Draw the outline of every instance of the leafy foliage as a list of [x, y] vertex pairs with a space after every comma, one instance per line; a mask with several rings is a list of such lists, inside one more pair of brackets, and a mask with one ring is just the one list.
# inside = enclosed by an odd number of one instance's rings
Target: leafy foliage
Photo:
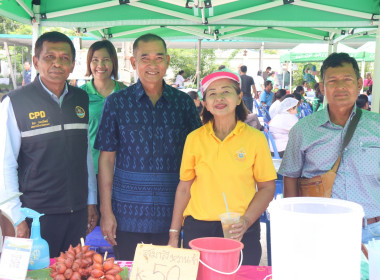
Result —
[[[169, 49], [168, 52], [171, 58], [170, 65], [176, 75], [180, 70], [184, 70], [185, 72], [184, 76], [187, 77], [193, 76], [196, 74], [197, 66], [197, 55], [198, 51], [195, 49]], [[217, 70], [218, 66], [215, 62], [215, 55], [214, 50], [210, 49], [203, 49], [201, 53], [201, 78], [212, 72]]]

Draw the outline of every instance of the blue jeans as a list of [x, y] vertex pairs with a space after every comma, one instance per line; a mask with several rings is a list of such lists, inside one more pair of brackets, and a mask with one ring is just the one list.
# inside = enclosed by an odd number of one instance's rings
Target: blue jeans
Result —
[[376, 223], [371, 224], [363, 227], [362, 232], [362, 242], [367, 244], [368, 242], [374, 238], [376, 240], [380, 240], [380, 222], [376, 222]]
[[253, 100], [252, 96], [249, 96], [243, 95], [243, 100], [248, 110], [251, 112], [253, 111]]

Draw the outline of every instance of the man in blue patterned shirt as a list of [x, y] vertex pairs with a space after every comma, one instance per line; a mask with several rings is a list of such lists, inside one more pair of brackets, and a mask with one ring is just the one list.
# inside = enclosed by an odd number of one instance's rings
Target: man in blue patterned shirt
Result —
[[106, 99], [94, 147], [100, 150], [99, 165], [99, 181], [101, 220], [101, 230], [104, 237], [113, 246], [116, 258], [126, 260], [133, 260], [137, 243], [152, 243], [156, 245], [167, 245], [176, 189], [179, 181], [179, 172], [183, 148], [188, 133], [201, 126], [200, 120], [193, 100], [186, 94], [167, 85], [163, 79], [170, 61], [164, 40], [155, 34], [146, 34], [135, 40], [133, 47], [133, 56], [130, 60], [133, 67], [138, 73], [139, 79], [137, 83], [127, 88], [113, 94]]
[[[362, 87], [363, 83], [356, 60], [345, 53], [332, 53], [324, 62], [321, 69], [321, 76], [323, 83], [320, 88], [328, 101], [328, 107], [300, 120], [290, 131], [288, 143], [279, 172], [284, 176], [284, 197], [298, 196], [297, 181], [299, 177], [311, 178], [324, 173], [331, 169], [339, 155], [342, 143], [349, 124], [356, 112], [356, 99]], [[366, 243], [373, 238], [380, 239], [380, 114], [363, 110], [361, 117], [351, 140], [343, 152], [341, 162], [334, 183], [331, 197], [356, 202], [364, 208], [365, 215], [363, 220], [362, 241]]]

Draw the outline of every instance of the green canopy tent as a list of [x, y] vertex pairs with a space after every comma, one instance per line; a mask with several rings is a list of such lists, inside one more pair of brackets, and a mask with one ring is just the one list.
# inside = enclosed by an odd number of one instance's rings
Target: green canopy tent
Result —
[[[106, 38], [112, 40], [132, 41], [140, 35], [149, 32], [162, 36], [165, 40], [175, 39], [210, 40], [229, 40], [267, 42], [309, 42], [314, 43], [323, 41], [332, 45], [351, 38], [358, 40], [375, 40], [379, 22], [379, 0], [258, 0], [254, 1], [250, 0], [63, 0], [18, 0], [8, 1], [0, 0], [0, 14], [17, 21], [33, 25], [34, 35], [34, 41], [38, 37], [41, 26], [57, 26], [76, 29], [81, 32], [86, 32], [97, 38]], [[380, 73], [380, 61], [374, 71]], [[380, 108], [380, 97], [378, 100], [379, 106], [374, 106]], [[375, 80], [374, 93], [377, 86]]]

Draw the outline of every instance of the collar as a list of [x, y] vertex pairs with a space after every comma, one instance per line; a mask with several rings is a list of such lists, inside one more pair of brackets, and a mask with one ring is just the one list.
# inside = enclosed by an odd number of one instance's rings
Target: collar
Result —
[[[163, 89], [162, 96], [164, 101], [168, 102], [174, 98], [174, 88], [170, 86], [167, 85], [163, 79]], [[148, 96], [145, 91], [141, 82], [139, 78], [135, 86], [136, 101], [138, 101], [144, 96]]]
[[[321, 115], [317, 120], [317, 125], [320, 126], [324, 125], [328, 123], [333, 126], [334, 125], [336, 125], [330, 120], [329, 111], [329, 106], [327, 103], [327, 107], [322, 110], [322, 114]], [[354, 106], [351, 112], [349, 118], [349, 120], [350, 122], [355, 115], [356, 113], [356, 109], [357, 107], [355, 103]], [[347, 123], [346, 124], [347, 126]]]
[[[86, 83], [86, 90], [88, 94], [91, 94], [96, 95], [104, 99], [106, 98], [98, 92], [93, 83], [94, 79], [92, 79]], [[115, 92], [120, 90], [119, 82], [115, 81], [114, 80], [115, 84], [113, 91], [112, 90], [111, 94]]]
[[[231, 135], [239, 135], [243, 130], [245, 126], [245, 123], [239, 120], [238, 120], [236, 125], [234, 129], [231, 132], [224, 140], [228, 139], [229, 138], [233, 136]], [[208, 121], [204, 126], [206, 130], [207, 133], [213, 136], [220, 141], [220, 139], [216, 137], [215, 133], [213, 129], [213, 121]]]
[[65, 82], [65, 86], [63, 91], [59, 98], [44, 85], [39, 74], [38, 73], [38, 77], [39, 81], [43, 88], [52, 98], [54, 100], [58, 103], [61, 104], [63, 100], [63, 99], [68, 92], [68, 87], [67, 82]]

